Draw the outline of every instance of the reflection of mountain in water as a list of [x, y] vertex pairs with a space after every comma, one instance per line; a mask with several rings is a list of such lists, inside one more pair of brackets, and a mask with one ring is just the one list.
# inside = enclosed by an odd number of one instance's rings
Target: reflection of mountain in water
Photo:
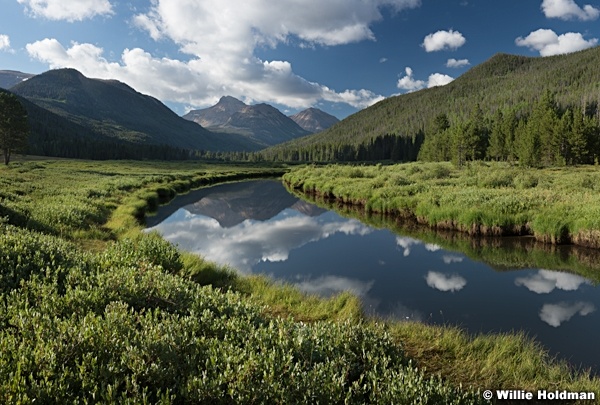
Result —
[[326, 211], [290, 195], [279, 182], [271, 181], [256, 181], [252, 182], [240, 183], [240, 187], [232, 187], [208, 194], [192, 204], [182, 207], [192, 214], [207, 216], [216, 219], [222, 227], [228, 228], [236, 225], [247, 219], [252, 219], [262, 221], [268, 220], [287, 208], [292, 208], [308, 216], [316, 216]]

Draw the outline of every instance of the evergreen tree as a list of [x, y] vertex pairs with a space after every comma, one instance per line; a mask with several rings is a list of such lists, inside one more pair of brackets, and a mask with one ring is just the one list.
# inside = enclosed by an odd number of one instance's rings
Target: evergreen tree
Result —
[[5, 165], [9, 164], [12, 152], [25, 152], [27, 145], [29, 131], [27, 119], [27, 112], [14, 94], [2, 92], [0, 95], [0, 147], [3, 151]]
[[483, 158], [488, 144], [488, 133], [487, 126], [484, 119], [483, 112], [479, 104], [477, 103], [472, 110], [465, 128], [465, 134], [463, 135], [465, 144], [465, 159], [475, 160]]
[[[567, 163], [575, 165], [576, 164], [584, 163], [586, 160], [588, 149], [588, 142], [585, 125], [585, 117], [582, 110], [576, 109], [574, 114], [570, 114], [573, 121], [567, 139], [568, 150]], [[567, 112], [571, 112], [570, 108]]]
[[504, 131], [504, 121], [502, 111], [497, 108], [492, 121], [491, 130], [487, 152], [487, 156], [492, 159], [497, 161], [500, 160], [505, 160], [507, 157], [507, 137]]
[[506, 108], [502, 115], [502, 131], [505, 137], [505, 157], [508, 161], [512, 161], [516, 158], [515, 148], [516, 130], [517, 132], [518, 121], [516, 112], [516, 108]]

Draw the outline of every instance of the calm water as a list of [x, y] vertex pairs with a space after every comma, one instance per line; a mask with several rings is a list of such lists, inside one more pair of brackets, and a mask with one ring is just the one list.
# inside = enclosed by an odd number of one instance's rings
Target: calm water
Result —
[[459, 325], [471, 332], [502, 332], [521, 330], [538, 339], [552, 354], [600, 372], [600, 321], [598, 311], [600, 307], [600, 288], [581, 276], [539, 268], [496, 271], [489, 265], [471, 260], [459, 251], [448, 251], [435, 244], [430, 244], [383, 229], [375, 229], [355, 219], [348, 219], [294, 197], [277, 181], [251, 181], [203, 189], [178, 198], [168, 206], [162, 207], [156, 216], [148, 219], [149, 226], [180, 247], [222, 264], [228, 264], [243, 273], [262, 273], [294, 284], [301, 290], [326, 296], [348, 290], [361, 297], [367, 311], [384, 317], [415, 320], [439, 324], [445, 323]]

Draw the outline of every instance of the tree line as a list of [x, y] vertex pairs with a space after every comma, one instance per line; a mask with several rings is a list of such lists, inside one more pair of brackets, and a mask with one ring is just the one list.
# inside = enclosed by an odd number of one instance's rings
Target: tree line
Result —
[[439, 114], [429, 126], [418, 159], [426, 161], [452, 161], [460, 166], [468, 161], [486, 159], [500, 161], [519, 161], [522, 165], [532, 167], [559, 165], [594, 164], [598, 162], [600, 151], [600, 114], [597, 103], [583, 102], [579, 105], [560, 106], [556, 101], [553, 93], [546, 90], [528, 110], [521, 106], [509, 106], [497, 109], [486, 116], [477, 104], [467, 116], [461, 117]]

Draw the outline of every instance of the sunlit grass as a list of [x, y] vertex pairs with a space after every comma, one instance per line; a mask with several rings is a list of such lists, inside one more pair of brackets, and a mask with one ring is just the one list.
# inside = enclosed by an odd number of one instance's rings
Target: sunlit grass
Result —
[[530, 234], [542, 241], [550, 243], [575, 243], [586, 246], [600, 247], [600, 241], [596, 236], [600, 229], [600, 171], [596, 166], [537, 169], [523, 169], [504, 163], [488, 163], [476, 162], [465, 168], [457, 168], [448, 163], [418, 163], [384, 166], [379, 165], [367, 166], [334, 165], [326, 166], [308, 166], [296, 169], [284, 176], [285, 181], [293, 188], [337, 199], [345, 203], [361, 205], [368, 211], [385, 213], [411, 215], [420, 221], [436, 228], [460, 230], [471, 234], [506, 235]]

